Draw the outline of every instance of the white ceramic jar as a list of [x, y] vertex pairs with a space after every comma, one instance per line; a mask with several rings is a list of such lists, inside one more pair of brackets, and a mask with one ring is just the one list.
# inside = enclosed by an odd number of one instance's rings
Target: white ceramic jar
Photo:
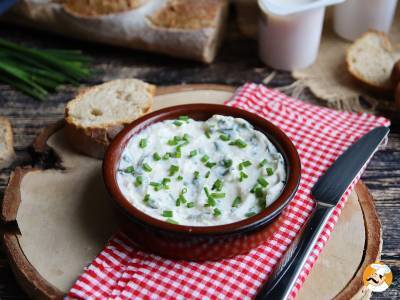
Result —
[[347, 1], [334, 7], [334, 30], [339, 36], [347, 40], [353, 41], [365, 32], [371, 29], [385, 32], [389, 32], [392, 24], [397, 4], [397, 0], [347, 0]]
[[326, 6], [343, 2], [343, 0], [321, 0], [317, 1], [307, 0], [258, 0], [261, 13], [259, 24], [259, 55], [261, 60], [267, 65], [280, 70], [291, 71], [297, 69], [302, 69], [311, 65], [316, 59], [318, 53]]

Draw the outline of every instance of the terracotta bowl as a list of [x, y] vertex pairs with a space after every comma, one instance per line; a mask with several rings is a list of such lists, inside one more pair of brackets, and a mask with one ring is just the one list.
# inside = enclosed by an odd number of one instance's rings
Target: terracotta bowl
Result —
[[[239, 254], [243, 254], [262, 243], [270, 235], [271, 227], [267, 225], [278, 215], [293, 197], [299, 185], [301, 168], [299, 156], [296, 149], [288, 137], [277, 127], [265, 119], [249, 112], [236, 108], [212, 104], [190, 104], [165, 108], [146, 115], [134, 121], [118, 134], [107, 150], [103, 164], [103, 175], [106, 186], [113, 200], [120, 223], [125, 231], [136, 245], [140, 248], [169, 258], [192, 260], [216, 260], [233, 256]], [[282, 193], [274, 203], [258, 214], [246, 219], [230, 224], [206, 227], [177, 225], [153, 218], [134, 207], [123, 195], [117, 184], [116, 175], [121, 154], [131, 137], [150, 125], [164, 120], [175, 119], [182, 115], [186, 115], [195, 120], [205, 121], [215, 114], [243, 118], [253, 125], [256, 129], [264, 133], [282, 154], [285, 160], [287, 175], [286, 184]]]

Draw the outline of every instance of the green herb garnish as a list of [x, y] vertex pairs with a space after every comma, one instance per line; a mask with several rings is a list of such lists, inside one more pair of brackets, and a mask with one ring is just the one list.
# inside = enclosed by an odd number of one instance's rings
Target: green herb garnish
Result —
[[209, 171], [205, 174], [205, 178], [208, 179], [210, 175], [210, 171]]
[[143, 170], [147, 172], [151, 172], [152, 170], [152, 168], [146, 163], [145, 162], [142, 166]]
[[195, 204], [194, 202], [191, 202], [187, 203], [186, 207], [187, 205], [187, 208], [192, 208], [196, 205]]
[[262, 187], [266, 187], [268, 186], [268, 182], [265, 178], [261, 177], [259, 177], [257, 181]]
[[207, 162], [205, 165], [206, 167], [211, 169], [212, 168], [217, 164], [212, 162]]
[[224, 193], [212, 193], [211, 196], [212, 197], [215, 199], [218, 199], [225, 198], [226, 194]]
[[173, 217], [173, 211], [168, 210], [164, 210], [166, 211], [163, 211], [162, 216], [165, 217], [169, 218]]
[[223, 186], [223, 182], [219, 179], [217, 179], [214, 183], [212, 187], [212, 191], [213, 190], [221, 191]]
[[208, 127], [206, 130], [205, 128], [205, 134], [208, 139], [212, 138], [211, 137], [211, 131]]
[[244, 179], [248, 178], [248, 175], [246, 173], [242, 172], [240, 172], [240, 176], [239, 180], [241, 183]]
[[190, 138], [188, 134], [186, 133], [185, 133], [182, 138], [182, 140], [184, 140], [186, 142], [185, 145], [190, 142]]
[[235, 198], [232, 204], [232, 207], [236, 207], [235, 208], [239, 206], [239, 205], [242, 201], [240, 197], [239, 196]]
[[157, 161], [161, 160], [161, 156], [156, 152], [153, 154], [153, 158], [156, 162]]
[[210, 158], [206, 155], [205, 155], [201, 158], [201, 162], [206, 163], [209, 159]]
[[180, 175], [175, 179], [178, 181], [182, 181], [183, 179], [184, 178]]
[[154, 190], [157, 191], [161, 190], [163, 187], [163, 185], [159, 183], [155, 182], [150, 182], [150, 185], [153, 186]]
[[199, 171], [196, 171], [192, 174], [194, 175], [194, 179], [198, 179], [200, 174]]
[[267, 164], [267, 160], [265, 159], [263, 159], [258, 165], [259, 168], [261, 168]]
[[192, 150], [189, 155], [190, 158], [194, 157], [198, 154], [197, 150]]
[[150, 199], [150, 195], [148, 194], [146, 194], [143, 200], [145, 203], [148, 203]]
[[162, 158], [164, 160], [168, 160], [170, 158], [170, 154], [169, 153], [165, 153]]
[[232, 166], [233, 162], [231, 159], [226, 159], [228, 160], [223, 160], [223, 164], [225, 168], [230, 168]]
[[135, 172], [135, 170], [133, 166], [130, 166], [126, 168], [122, 171], [125, 173], [130, 174], [134, 174]]
[[266, 169], [268, 176], [274, 175], [272, 174], [274, 173], [272, 167], [271, 169], [270, 167]]
[[215, 216], [216, 217], [221, 215], [221, 211], [217, 208], [214, 208], [213, 212], [213, 216]]
[[169, 218], [165, 220], [167, 221], [166, 222], [173, 224], [179, 225], [177, 224], [180, 224], [176, 221], [170, 218]]
[[239, 167], [239, 170], [243, 170], [243, 169], [252, 165], [252, 164], [251, 162], [247, 160], [248, 161], [244, 161], [240, 163], [238, 167]]
[[175, 126], [180, 127], [183, 123], [181, 121], [177, 120], [176, 119], [173, 123]]
[[189, 117], [185, 115], [182, 115], [181, 117], [180, 115], [178, 119], [182, 121], [188, 121], [189, 119]]
[[137, 187], [141, 185], [142, 185], [142, 176], [137, 176], [135, 180], [135, 186]]
[[223, 141], [229, 141], [230, 139], [230, 137], [229, 136], [225, 134], [222, 134], [218, 137]]
[[247, 217], [251, 217], [257, 214], [254, 212], [249, 212], [244, 215]]
[[245, 148], [247, 145], [244, 141], [240, 139], [236, 139], [236, 140], [229, 143], [229, 145], [236, 146], [240, 148]]
[[141, 139], [139, 143], [139, 147], [141, 148], [145, 148], [147, 145], [147, 139]]
[[173, 176], [175, 173], [179, 171], [179, 166], [173, 165], [171, 165], [169, 169], [169, 176]]

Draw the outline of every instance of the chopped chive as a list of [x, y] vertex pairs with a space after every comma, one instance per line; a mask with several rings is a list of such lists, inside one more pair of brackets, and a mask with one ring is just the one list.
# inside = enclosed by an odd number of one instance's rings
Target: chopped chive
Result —
[[188, 134], [186, 133], [185, 133], [182, 138], [182, 140], [183, 140], [188, 143], [190, 140], [190, 138]]
[[184, 178], [180, 175], [175, 179], [178, 181], [182, 181], [183, 179]]
[[243, 170], [243, 169], [252, 165], [252, 164], [251, 162], [247, 160], [248, 161], [244, 161], [239, 164], [239, 170]]
[[142, 166], [143, 170], [147, 172], [151, 172], [152, 170], [152, 168], [146, 163], [145, 162]]
[[177, 120], [176, 119], [173, 123], [175, 126], [180, 127], [183, 123], [181, 121]]
[[207, 187], [204, 187], [203, 189], [207, 197], [210, 197], [210, 195]]
[[245, 179], [249, 177], [248, 176], [246, 173], [242, 172], [240, 172], [240, 177], [239, 181], [241, 182]]
[[163, 210], [162, 216], [164, 217], [168, 217], [169, 218], [173, 217], [173, 212], [169, 210], [165, 210], [164, 212]]
[[194, 179], [198, 179], [200, 174], [199, 171], [196, 171], [192, 174], [194, 175]]
[[156, 162], [157, 161], [161, 160], [161, 156], [156, 152], [153, 154], [153, 158]]
[[170, 158], [170, 154], [169, 153], [165, 153], [162, 158], [164, 160], [168, 160]]
[[223, 182], [219, 179], [217, 179], [214, 183], [212, 187], [212, 190], [222, 191], [221, 190], [223, 186]]
[[256, 188], [258, 187], [258, 183], [257, 183], [250, 189], [250, 193], [255, 193]]
[[171, 179], [169, 178], [163, 178], [162, 183], [164, 185], [165, 185], [170, 182], [171, 182]]
[[181, 192], [181, 194], [183, 194], [187, 193], [187, 187], [184, 187]]
[[169, 169], [169, 176], [173, 176], [175, 173], [179, 171], [179, 166], [173, 165], [171, 165]]
[[242, 201], [240, 197], [239, 196], [235, 198], [232, 204], [232, 207], [236, 207], [235, 208], [239, 206], [239, 205]]
[[226, 159], [228, 160], [223, 160], [223, 164], [225, 168], [230, 168], [232, 166], [233, 162], [231, 159]]
[[265, 180], [265, 178], [261, 177], [259, 177], [257, 181], [262, 187], [266, 187], [268, 186], [268, 182], [269, 181]]
[[162, 184], [155, 182], [150, 182], [150, 185], [155, 189], [153, 190], [157, 191], [161, 190], [163, 186], [162, 185]]
[[268, 160], [264, 159], [258, 164], [259, 169], [260, 168], [266, 165], [267, 161]]
[[236, 146], [240, 148], [245, 148], [247, 145], [244, 141], [240, 139], [236, 139], [236, 140], [229, 143], [229, 145]]
[[229, 141], [230, 139], [230, 137], [229, 136], [225, 134], [222, 134], [218, 137], [223, 141]]
[[204, 165], [207, 167], [211, 169], [212, 168], [217, 164], [212, 162], [208, 162]]
[[137, 176], [135, 182], [135, 186], [137, 187], [141, 185], [142, 185], [142, 176]]
[[201, 162], [206, 163], [209, 159], [210, 158], [206, 155], [205, 155], [201, 158]]
[[187, 203], [186, 207], [187, 205], [187, 208], [192, 208], [196, 205], [195, 204], [194, 202], [191, 202]]
[[181, 152], [180, 151], [176, 151], [173, 155], [173, 157], [177, 158], [181, 158]]
[[212, 197], [215, 199], [220, 199], [225, 197], [227, 195], [224, 193], [212, 193], [211, 196]]
[[256, 215], [256, 213], [254, 212], [249, 212], [245, 214], [246, 217], [250, 217]]
[[124, 173], [133, 174], [135, 173], [135, 170], [133, 166], [130, 166], [124, 169]]
[[254, 192], [256, 197], [259, 198], [263, 197], [264, 195], [263, 191], [261, 187], [256, 187], [258, 188], [255, 188]]
[[187, 201], [185, 197], [184, 198], [183, 194], [180, 194], [176, 201], [176, 206], [180, 206], [180, 204], [185, 204]]
[[150, 198], [150, 195], [148, 194], [146, 194], [143, 200], [145, 203], [149, 202]]
[[182, 121], [188, 121], [189, 119], [189, 117], [185, 115], [182, 115], [181, 117], [180, 115], [178, 119]]
[[180, 206], [181, 202], [179, 196], [176, 200], [175, 204], [178, 208]]
[[190, 158], [194, 157], [198, 154], [197, 150], [192, 150], [189, 155]]
[[181, 139], [180, 137], [176, 136], [174, 136], [174, 138], [167, 141], [167, 144], [171, 146], [174, 146], [178, 144]]
[[139, 147], [141, 148], [145, 148], [147, 145], [147, 140], [145, 139], [141, 139], [139, 143]]
[[165, 220], [167, 221], [166, 222], [173, 224], [178, 224], [176, 225], [180, 224], [176, 221], [170, 218], [169, 218]]
[[211, 131], [208, 127], [206, 130], [205, 128], [205, 134], [208, 139], [212, 138], [211, 137]]
[[221, 215], [221, 211], [217, 208], [216, 207], [213, 211], [213, 216], [215, 216], [216, 217]]
[[216, 204], [216, 202], [214, 198], [212, 197], [208, 197], [207, 199], [207, 203], [203, 206], [206, 207], [215, 206]]
[[274, 175], [273, 174], [273, 169], [269, 167], [269, 168], [266, 169], [268, 176]]
[[210, 171], [209, 171], [205, 174], [205, 178], [207, 178], [208, 179], [210, 175]]

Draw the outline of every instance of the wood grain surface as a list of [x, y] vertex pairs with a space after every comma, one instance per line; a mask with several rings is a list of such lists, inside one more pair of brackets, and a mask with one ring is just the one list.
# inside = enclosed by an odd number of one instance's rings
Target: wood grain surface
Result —
[[[41, 47], [58, 48], [78, 48], [94, 58], [93, 66], [95, 73], [85, 85], [91, 85], [115, 78], [136, 77], [158, 85], [168, 85], [186, 83], [214, 83], [240, 85], [247, 81], [260, 82], [273, 71], [261, 63], [257, 57], [257, 46], [255, 42], [243, 38], [238, 34], [234, 23], [228, 29], [229, 33], [215, 63], [208, 65], [147, 54], [142, 52], [97, 45], [38, 32], [30, 29], [13, 27], [0, 24], [0, 36], [15, 41]], [[392, 288], [383, 293], [375, 293], [373, 299], [400, 299], [400, 227], [400, 128], [397, 124], [392, 129], [387, 147], [375, 155], [362, 178], [372, 192], [383, 226], [384, 237], [382, 258], [391, 268], [394, 273], [394, 282]], [[58, 93], [51, 95], [46, 102], [38, 102], [17, 92], [8, 86], [0, 84], [0, 114], [9, 117], [14, 127], [15, 145], [18, 158], [11, 168], [0, 172], [0, 197], [13, 167], [28, 165], [45, 167], [52, 162], [38, 160], [29, 149], [30, 144], [41, 129], [62, 117], [65, 103], [73, 96], [78, 88], [71, 86], [65, 86]], [[27, 298], [15, 281], [3, 252], [0, 252], [0, 299], [23, 299]], [[269, 86], [276, 87], [288, 85], [294, 81], [289, 74], [284, 72], [277, 72]], [[322, 103], [306, 91], [299, 98], [314, 103]]]

